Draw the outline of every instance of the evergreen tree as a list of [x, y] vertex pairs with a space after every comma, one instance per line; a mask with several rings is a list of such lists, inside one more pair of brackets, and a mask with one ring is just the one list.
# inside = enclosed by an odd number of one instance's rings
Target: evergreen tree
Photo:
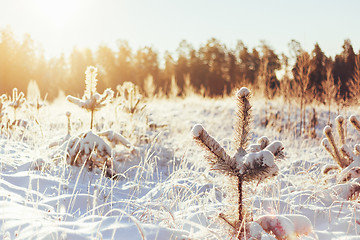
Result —
[[355, 54], [353, 48], [349, 39], [346, 39], [344, 42], [343, 47], [342, 45], [343, 50], [340, 54], [335, 56], [335, 60], [334, 64], [333, 73], [336, 84], [340, 85], [340, 92], [339, 99], [341, 99], [346, 100], [349, 96], [349, 91], [348, 87], [352, 77], [355, 65]]
[[321, 97], [323, 94], [322, 87], [322, 83], [326, 78], [326, 66], [327, 58], [323, 51], [321, 49], [318, 43], [316, 43], [312, 52], [311, 55], [310, 65], [312, 70], [310, 74], [309, 87], [309, 88], [313, 88], [314, 98], [321, 102]]
[[97, 49], [96, 54], [96, 62], [99, 67], [99, 85], [98, 87], [101, 91], [107, 87], [113, 88], [114, 90], [119, 83], [119, 82], [117, 78], [116, 71], [116, 57], [114, 51], [109, 47], [105, 45], [102, 45]]
[[146, 46], [138, 50], [135, 56], [134, 62], [135, 62], [134, 68], [136, 73], [136, 79], [135, 84], [137, 84], [142, 89], [144, 89], [144, 82], [146, 78], [150, 75], [153, 77], [153, 80], [156, 85], [158, 81], [159, 68], [158, 55], [158, 53], [151, 47]]
[[217, 39], [213, 38], [207, 42], [205, 46], [200, 47], [199, 51], [200, 57], [202, 61], [207, 67], [208, 72], [207, 85], [209, 89], [211, 95], [219, 95], [223, 94], [225, 87], [227, 83], [225, 78], [226, 60], [226, 47], [220, 43]]
[[280, 61], [278, 56], [275, 54], [274, 50], [269, 47], [265, 42], [262, 42], [262, 46], [261, 47], [262, 51], [261, 68], [259, 76], [261, 82], [260, 84], [265, 87], [264, 88], [264, 94], [267, 99], [269, 99], [273, 98], [276, 92], [280, 85], [280, 84], [276, 76], [276, 70], [279, 70], [281, 67]]
[[125, 82], [135, 81], [134, 80], [135, 75], [134, 70], [134, 62], [132, 50], [129, 45], [127, 41], [121, 40], [117, 42], [118, 47], [116, 63], [117, 69], [116, 68], [117, 81], [117, 85], [121, 85]]
[[189, 52], [191, 48], [191, 46], [186, 40], [182, 40], [179, 45], [177, 49], [177, 54], [178, 56], [175, 67], [175, 79], [176, 83], [180, 89], [180, 94], [182, 94], [184, 89], [185, 81], [185, 75], [189, 73]]

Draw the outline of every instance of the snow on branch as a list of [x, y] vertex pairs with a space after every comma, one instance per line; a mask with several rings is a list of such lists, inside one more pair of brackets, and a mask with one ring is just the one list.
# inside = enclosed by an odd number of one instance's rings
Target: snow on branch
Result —
[[250, 134], [251, 114], [251, 107], [252, 107], [249, 101], [251, 96], [250, 91], [246, 87], [242, 87], [237, 93], [236, 95], [237, 111], [236, 110], [237, 121], [235, 127], [235, 148], [240, 152], [244, 151], [247, 147], [250, 138]]
[[226, 152], [218, 142], [211, 136], [207, 132], [200, 124], [196, 124], [192, 130], [193, 136], [197, 143], [201, 146], [206, 150], [208, 155], [207, 158], [214, 169], [220, 170], [227, 174], [236, 176], [237, 172], [235, 162]]
[[128, 148], [131, 148], [132, 146], [132, 144], [123, 136], [122, 135], [111, 130], [106, 130], [108, 131], [101, 132], [100, 131], [99, 136], [104, 136], [111, 142], [115, 144], [121, 143], [124, 146]]

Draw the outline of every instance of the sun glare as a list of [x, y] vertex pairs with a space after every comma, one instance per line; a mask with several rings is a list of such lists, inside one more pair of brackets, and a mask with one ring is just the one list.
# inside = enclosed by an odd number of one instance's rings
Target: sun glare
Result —
[[73, 16], [75, 12], [78, 8], [78, 1], [66, 0], [34, 0], [34, 6], [38, 11], [40, 15], [42, 15], [52, 23], [58, 27], [64, 26], [65, 23]]

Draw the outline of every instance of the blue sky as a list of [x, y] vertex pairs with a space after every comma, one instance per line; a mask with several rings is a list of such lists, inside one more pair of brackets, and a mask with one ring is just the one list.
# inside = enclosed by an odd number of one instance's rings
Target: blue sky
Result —
[[196, 47], [204, 43], [213, 36], [230, 47], [235, 47], [237, 40], [241, 40], [250, 48], [258, 46], [261, 40], [265, 40], [279, 54], [283, 52], [288, 53], [288, 44], [292, 38], [300, 42], [307, 51], [311, 51], [317, 41], [325, 53], [331, 56], [341, 52], [344, 39], [350, 39], [356, 52], [360, 49], [360, 33], [359, 29], [360, 17], [360, 1], [350, 0], [343, 1], [325, 0], [312, 1], [308, 0], [299, 1], [285, 0], [278, 1], [262, 0], [245, 1], [227, 0], [218, 1], [210, 0], [184, 0], [178, 1], [162, 0], [36, 0], [0, 0], [0, 28], [5, 28], [9, 26], [20, 41], [24, 33], [29, 33], [36, 42], [42, 46], [47, 56], [57, 56], [62, 52], [69, 53], [75, 46], [96, 49], [100, 44], [105, 44], [115, 49], [117, 39], [127, 40], [134, 51], [140, 47], [147, 46], [152, 46], [162, 54], [166, 49], [174, 53], [180, 41], [185, 39]]

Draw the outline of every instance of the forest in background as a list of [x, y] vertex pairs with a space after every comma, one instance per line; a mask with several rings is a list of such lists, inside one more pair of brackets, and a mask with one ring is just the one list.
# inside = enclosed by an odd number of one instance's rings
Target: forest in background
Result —
[[360, 92], [360, 51], [356, 54], [349, 39], [344, 40], [342, 51], [333, 58], [325, 55], [317, 42], [310, 53], [305, 51], [297, 40], [293, 40], [288, 44], [289, 54], [276, 54], [274, 49], [263, 40], [258, 47], [250, 49], [240, 39], [234, 49], [229, 48], [218, 40], [213, 37], [197, 49], [185, 40], [180, 42], [175, 54], [165, 52], [163, 59], [159, 58], [159, 53], [152, 47], [147, 46], [134, 51], [130, 47], [127, 41], [117, 41], [117, 51], [105, 45], [100, 45], [96, 51], [74, 48], [67, 59], [64, 55], [46, 60], [43, 52], [37, 48], [30, 35], [25, 35], [21, 42], [16, 40], [13, 33], [9, 30], [0, 30], [0, 92], [10, 94], [14, 87], [25, 92], [30, 81], [35, 81], [41, 90], [42, 96], [47, 95], [47, 99], [51, 101], [58, 96], [60, 89], [66, 94], [81, 96], [84, 88], [84, 74], [86, 67], [92, 65], [97, 67], [99, 71], [98, 80], [98, 87], [101, 91], [109, 86], [113, 89], [127, 81], [137, 84], [145, 95], [171, 95], [184, 96], [188, 90], [210, 97], [226, 95], [236, 88], [247, 86], [269, 99], [281, 94], [285, 99], [296, 97], [300, 100], [301, 106], [314, 100], [324, 103], [331, 101], [346, 104], [358, 99]]

